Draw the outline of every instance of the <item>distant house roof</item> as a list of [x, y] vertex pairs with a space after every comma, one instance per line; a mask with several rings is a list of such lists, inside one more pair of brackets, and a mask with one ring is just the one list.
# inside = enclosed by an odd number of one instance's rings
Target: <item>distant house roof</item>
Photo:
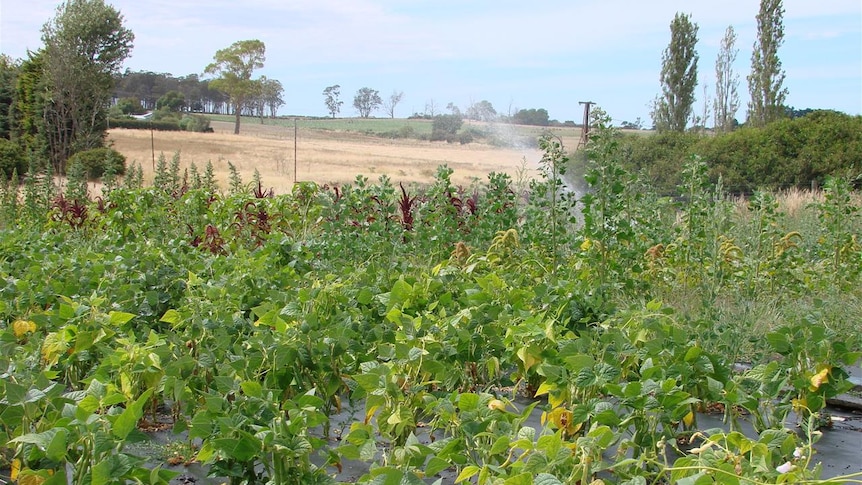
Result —
[[153, 115], [152, 111], [147, 112], [147, 113], [139, 115], [132, 114], [131, 116], [135, 119], [142, 120], [147, 120], [151, 119]]

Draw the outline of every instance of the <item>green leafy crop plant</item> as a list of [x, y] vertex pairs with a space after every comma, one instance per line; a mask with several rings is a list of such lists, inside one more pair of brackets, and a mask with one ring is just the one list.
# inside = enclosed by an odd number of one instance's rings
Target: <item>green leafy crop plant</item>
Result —
[[[346, 186], [297, 185], [291, 193], [273, 195], [257, 182], [221, 194], [198, 175], [183, 178], [176, 161], [163, 161], [161, 187], [140, 187], [130, 178], [107, 189], [98, 200], [81, 201], [87, 220], [73, 228], [66, 218], [52, 219], [51, 196], [33, 184], [20, 202], [1, 197], [0, 248], [0, 467], [15, 465], [19, 477], [79, 483], [113, 473], [104, 483], [163, 483], [169, 476], [133, 454], [132, 442], [148, 438], [148, 422], [165, 423], [212, 475], [233, 483], [330, 483], [343, 477], [338, 468], [361, 461], [360, 483], [591, 483], [639, 483], [727, 481], [731, 470], [750, 482], [816, 480], [820, 472], [810, 451], [828, 398], [847, 390], [846, 368], [856, 364], [862, 346], [854, 326], [862, 317], [858, 232], [859, 195], [837, 180], [791, 213], [783, 195], [760, 192], [740, 203], [709, 183], [703, 161], [694, 157], [682, 168], [685, 196], [675, 200], [657, 196], [637, 175], [625, 172], [627, 154], [612, 128], [599, 127], [589, 143], [586, 193], [573, 193], [563, 177], [565, 147], [547, 138], [543, 173], [518, 190], [508, 176], [495, 174], [466, 188], [453, 185], [448, 166], [427, 186], [361, 178]], [[701, 411], [723, 412], [727, 431], [702, 430]], [[795, 409], [806, 435], [796, 435], [787, 419]], [[740, 436], [744, 419], [755, 425], [757, 436]]]

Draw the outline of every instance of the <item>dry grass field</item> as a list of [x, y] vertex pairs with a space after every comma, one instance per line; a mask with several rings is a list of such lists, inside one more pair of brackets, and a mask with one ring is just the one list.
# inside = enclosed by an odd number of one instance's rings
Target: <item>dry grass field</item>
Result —
[[227, 188], [229, 174], [228, 161], [236, 167], [245, 183], [250, 181], [256, 168], [260, 172], [265, 188], [272, 188], [278, 193], [289, 192], [295, 180], [323, 183], [348, 183], [354, 181], [357, 175], [364, 175], [374, 182], [385, 173], [396, 183], [427, 183], [433, 180], [437, 167], [444, 164], [453, 169], [452, 182], [465, 186], [477, 180], [485, 180], [490, 172], [506, 172], [516, 180], [535, 176], [541, 156], [540, 150], [502, 148], [476, 143], [464, 145], [406, 139], [386, 139], [354, 132], [307, 129], [300, 129], [297, 136], [296, 155], [294, 160], [294, 131], [292, 127], [267, 125], [246, 121], [241, 127], [242, 135], [233, 135], [232, 123], [215, 121], [211, 124], [216, 133], [154, 132], [151, 141], [151, 132], [144, 130], [113, 129], [109, 133], [109, 143], [127, 157], [128, 163], [140, 163], [144, 171], [145, 184], [152, 181], [154, 165], [153, 158], [163, 153], [168, 160], [179, 150], [182, 170], [194, 163], [202, 173], [208, 162], [212, 162], [220, 187]]

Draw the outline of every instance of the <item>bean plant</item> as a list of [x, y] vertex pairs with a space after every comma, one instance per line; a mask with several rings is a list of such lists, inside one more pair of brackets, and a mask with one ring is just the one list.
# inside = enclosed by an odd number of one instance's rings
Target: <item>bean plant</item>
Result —
[[[793, 218], [784, 212], [779, 195], [760, 191], [740, 203], [708, 181], [708, 165], [695, 156], [681, 170], [684, 183], [676, 199], [653, 194], [641, 174], [626, 173], [616, 132], [600, 114], [588, 150], [585, 184], [569, 183], [564, 169], [570, 156], [560, 140], [545, 136], [539, 174], [526, 186], [515, 186], [509, 175], [499, 174], [465, 188], [451, 183], [452, 169], [442, 165], [430, 186], [361, 177], [347, 185], [296, 184], [290, 193], [275, 195], [258, 176], [246, 186], [236, 173], [226, 193], [215, 187], [211, 169], [183, 171], [180, 155], [160, 159], [157, 186], [141, 187], [136, 168], [99, 195], [50, 188], [44, 177], [31, 177], [21, 201], [4, 184], [0, 197], [0, 470], [20, 483], [169, 483], [175, 472], [135, 451], [160, 426], [215, 478], [228, 483], [473, 483], [477, 484], [818, 482], [826, 479], [814, 453], [821, 426], [829, 423], [828, 400], [850, 389], [847, 370], [862, 358], [858, 327], [862, 314], [859, 197], [845, 180], [828, 181], [821, 198]], [[720, 414], [727, 429], [703, 429], [704, 413]], [[362, 471], [348, 478], [343, 470], [359, 462]], [[859, 480], [858, 474], [829, 480]]]

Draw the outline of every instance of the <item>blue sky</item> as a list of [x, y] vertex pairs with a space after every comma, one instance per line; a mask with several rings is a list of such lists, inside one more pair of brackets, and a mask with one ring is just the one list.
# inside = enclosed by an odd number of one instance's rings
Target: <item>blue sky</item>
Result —
[[[136, 34], [135, 47], [125, 66], [133, 70], [166, 72], [179, 76], [202, 72], [216, 51], [242, 39], [261, 39], [267, 46], [266, 66], [256, 73], [281, 81], [285, 88], [285, 114], [327, 115], [322, 90], [333, 83], [342, 85], [343, 116], [356, 116], [352, 103], [354, 92], [365, 86], [378, 90], [384, 98], [397, 89], [405, 94], [395, 113], [399, 117], [422, 111], [431, 100], [441, 111], [450, 101], [464, 109], [472, 102], [488, 99], [501, 114], [523, 108], [546, 108], [553, 119], [581, 121], [582, 111], [578, 101], [595, 101], [618, 122], [640, 118], [649, 125], [649, 104], [659, 90], [660, 57], [670, 38], [669, 24], [676, 12], [690, 13], [699, 27], [699, 83], [695, 110], [702, 111], [704, 83], [713, 97], [715, 60], [726, 26], [733, 25], [738, 34], [736, 71], [740, 76], [739, 92], [743, 107], [736, 117], [745, 119], [751, 51], [756, 33], [757, 0], [696, 1], [568, 0], [479, 0], [195, 0], [107, 1], [123, 12], [127, 25]], [[862, 2], [858, 0], [785, 0], [785, 42], [779, 52], [786, 74], [787, 104], [799, 108], [828, 108], [862, 115]], [[58, 0], [0, 0], [0, 51], [18, 59], [41, 46], [40, 27], [54, 15]]]

